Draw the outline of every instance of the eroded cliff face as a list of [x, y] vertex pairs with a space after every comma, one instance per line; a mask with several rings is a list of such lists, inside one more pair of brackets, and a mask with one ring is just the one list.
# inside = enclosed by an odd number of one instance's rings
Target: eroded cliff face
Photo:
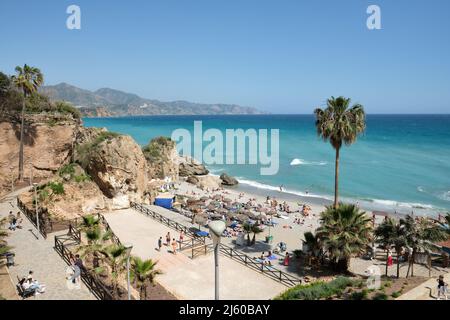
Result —
[[76, 160], [80, 163], [92, 179], [98, 186], [103, 193], [110, 200], [110, 208], [115, 209], [128, 208], [131, 201], [144, 202], [148, 187], [147, 162], [140, 147], [130, 136], [113, 134], [108, 132], [103, 129], [87, 128], [82, 128], [79, 137], [80, 144], [77, 145], [75, 156]]
[[[59, 168], [64, 165], [69, 163], [71, 159], [72, 149], [75, 142], [76, 133], [80, 125], [80, 122], [64, 117], [58, 117], [42, 115], [26, 116], [26, 121], [24, 145], [24, 169], [25, 181], [29, 182], [31, 177], [34, 181], [45, 179], [52, 177]], [[0, 118], [0, 194], [4, 194], [10, 191], [12, 179], [16, 180], [18, 176], [20, 135], [20, 119], [17, 117], [3, 117]]]
[[168, 138], [164, 137], [158, 137], [150, 141], [148, 145], [143, 148], [144, 155], [147, 160], [148, 168], [148, 175], [149, 179], [162, 180], [169, 178], [173, 181], [178, 181], [179, 175], [179, 156], [176, 147], [176, 143]]

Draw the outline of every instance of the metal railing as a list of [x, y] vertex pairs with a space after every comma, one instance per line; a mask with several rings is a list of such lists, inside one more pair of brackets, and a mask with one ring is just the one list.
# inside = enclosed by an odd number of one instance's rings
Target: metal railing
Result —
[[140, 212], [148, 216], [169, 227], [178, 231], [183, 231], [186, 236], [193, 238], [199, 238], [192, 229], [188, 227], [162, 215], [152, 210], [141, 204], [136, 203], [132, 201], [131, 206], [131, 207]]
[[[132, 203], [131, 207], [147, 215], [164, 224], [177, 230], [183, 230], [188, 236], [192, 238], [190, 241], [186, 240], [182, 242], [179, 242], [179, 250], [191, 249], [191, 253], [190, 257], [194, 259], [199, 256], [204, 255], [214, 250], [213, 243], [206, 243], [206, 238], [197, 236], [194, 232], [187, 227], [164, 216], [151, 210], [143, 205], [136, 203]], [[274, 267], [257, 261], [252, 257], [245, 254], [240, 251], [223, 244], [220, 244], [220, 253], [256, 271], [260, 272], [274, 280], [288, 286], [294, 286], [302, 283], [301, 279]]]
[[[74, 255], [70, 247], [76, 246], [80, 244], [79, 238], [74, 237], [77, 233], [76, 229], [73, 229], [71, 225], [68, 235], [55, 236], [55, 243], [54, 248], [63, 259], [68, 265], [72, 265]], [[81, 266], [80, 271], [80, 277], [83, 282], [89, 289], [96, 298], [102, 300], [113, 300], [113, 297], [109, 289], [98, 279], [96, 275], [92, 275], [89, 270]]]
[[223, 244], [220, 244], [220, 253], [250, 268], [260, 272], [269, 277], [287, 286], [294, 286], [302, 283], [302, 280], [290, 274], [278, 269], [275, 267], [268, 265], [263, 262], [256, 261], [254, 257], [251, 257], [237, 250]]

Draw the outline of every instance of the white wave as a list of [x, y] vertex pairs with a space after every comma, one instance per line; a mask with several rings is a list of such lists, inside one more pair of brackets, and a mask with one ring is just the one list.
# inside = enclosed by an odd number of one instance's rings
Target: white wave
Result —
[[[237, 177], [237, 179], [240, 183], [248, 185], [255, 188], [273, 191], [280, 191], [280, 187], [273, 186], [271, 185], [265, 184], [255, 181], [246, 179], [241, 177]], [[299, 196], [303, 197], [322, 198], [320, 199], [332, 200], [332, 198], [326, 196], [309, 193], [305, 193], [295, 190], [286, 189], [284, 186], [282, 192]]]
[[303, 159], [296, 158], [292, 160], [290, 164], [291, 166], [306, 165], [311, 165], [322, 166], [327, 164], [327, 162], [323, 161], [313, 161], [311, 162], [303, 160]]
[[447, 192], [444, 192], [438, 196], [441, 200], [448, 201], [450, 201], [450, 191], [445, 191]]
[[419, 192], [425, 192], [424, 188], [422, 186], [418, 186], [417, 189]]
[[419, 203], [414, 203], [400, 202], [391, 200], [373, 199], [372, 201], [373, 203], [382, 205], [388, 207], [399, 207], [403, 208], [420, 209], [431, 209], [435, 208], [432, 205]]

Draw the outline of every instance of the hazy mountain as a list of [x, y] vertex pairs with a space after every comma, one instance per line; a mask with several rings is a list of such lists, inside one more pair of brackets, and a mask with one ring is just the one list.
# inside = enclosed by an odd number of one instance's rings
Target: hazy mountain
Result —
[[62, 83], [57, 85], [42, 87], [41, 93], [48, 95], [52, 100], [64, 100], [70, 102], [81, 110], [84, 116], [114, 116], [137, 115], [179, 115], [220, 114], [260, 114], [264, 113], [252, 107], [243, 107], [238, 105], [220, 104], [208, 104], [194, 103], [186, 101], [180, 101], [164, 102], [156, 100], [142, 98], [135, 94], [125, 92], [108, 88], [103, 88], [93, 92], [88, 90], [81, 89], [66, 83]]

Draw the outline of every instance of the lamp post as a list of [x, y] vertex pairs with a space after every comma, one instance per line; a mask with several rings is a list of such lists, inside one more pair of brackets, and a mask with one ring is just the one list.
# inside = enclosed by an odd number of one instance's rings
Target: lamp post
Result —
[[37, 192], [37, 183], [33, 183], [34, 191], [35, 206], [36, 220], [37, 234], [37, 238], [39, 239], [40, 228], [39, 223], [38, 203]]
[[226, 227], [226, 225], [224, 221], [220, 220], [214, 220], [216, 221], [211, 221], [208, 225], [213, 242], [214, 247], [215, 267], [215, 300], [219, 300], [219, 260], [218, 262], [219, 256], [219, 248], [221, 237]]
[[130, 283], [130, 261], [131, 251], [133, 247], [133, 245], [128, 243], [129, 244], [124, 244], [125, 250], [126, 248], [127, 264], [127, 286], [128, 296], [128, 300], [131, 300]]

